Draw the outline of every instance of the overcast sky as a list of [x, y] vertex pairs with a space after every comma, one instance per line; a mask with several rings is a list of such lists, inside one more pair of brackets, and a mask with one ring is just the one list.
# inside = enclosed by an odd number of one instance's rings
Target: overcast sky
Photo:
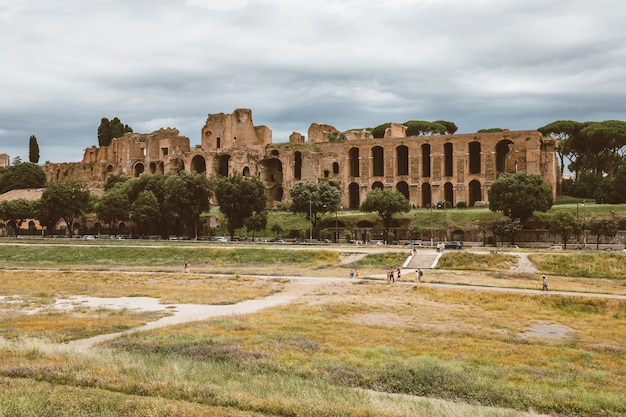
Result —
[[237, 108], [252, 108], [254, 125], [267, 125], [273, 132], [273, 142], [285, 142], [293, 130], [306, 135], [311, 123], [328, 123], [340, 130], [375, 126], [387, 122], [441, 119], [456, 122], [459, 134], [495, 127], [517, 130], [534, 129], [561, 118], [580, 121], [626, 119], [626, 2], [613, 0], [296, 0], [0, 0], [0, 152], [27, 161], [29, 135], [36, 135], [40, 148], [40, 163], [81, 161], [84, 149], [97, 144], [97, 128], [102, 117], [118, 117], [137, 132], [148, 133], [164, 127], [176, 127], [193, 145], [200, 144], [200, 131], [210, 113], [231, 113]]

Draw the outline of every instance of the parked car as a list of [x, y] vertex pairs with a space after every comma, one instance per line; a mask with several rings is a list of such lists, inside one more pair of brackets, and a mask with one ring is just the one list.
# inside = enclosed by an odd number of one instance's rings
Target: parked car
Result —
[[459, 241], [447, 241], [449, 242], [445, 242], [444, 247], [447, 249], [462, 249], [463, 247], [463, 243]]
[[427, 247], [438, 247], [439, 243], [440, 242], [435, 241], [431, 242], [432, 241], [425, 241], [427, 242], [423, 242], [422, 246]]
[[563, 250], [563, 246], [559, 245], [554, 245], [549, 248], [551, 250]]
[[215, 242], [226, 243], [228, 242], [228, 239], [225, 237], [216, 237], [214, 240]]
[[517, 245], [513, 245], [509, 244], [507, 245], [503, 245], [503, 248], [512, 249], [519, 249], [519, 246]]
[[405, 244], [407, 245], [405, 246], [414, 247], [420, 247], [425, 246], [420, 242], [409, 242]]

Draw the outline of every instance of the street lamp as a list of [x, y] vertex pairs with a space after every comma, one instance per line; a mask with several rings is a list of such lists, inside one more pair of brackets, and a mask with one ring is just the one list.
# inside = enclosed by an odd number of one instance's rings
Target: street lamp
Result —
[[310, 227], [310, 233], [309, 237], [310, 243], [312, 240], [312, 230], [313, 226], [312, 209], [312, 199], [310, 195], [309, 200], [309, 209]]

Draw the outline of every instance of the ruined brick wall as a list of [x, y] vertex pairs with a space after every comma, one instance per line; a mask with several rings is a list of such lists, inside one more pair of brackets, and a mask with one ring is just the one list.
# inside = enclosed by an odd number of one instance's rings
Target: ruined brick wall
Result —
[[[541, 175], [556, 194], [559, 179], [554, 140], [545, 138], [537, 131], [508, 131], [484, 133], [407, 137], [404, 125], [394, 124], [387, 130], [385, 139], [374, 139], [368, 130], [355, 130], [342, 133], [330, 125], [313, 123], [309, 129], [309, 142], [305, 144], [303, 135], [292, 134], [290, 143], [271, 144], [271, 130], [263, 126], [254, 126], [250, 109], [238, 109], [232, 114], [211, 114], [202, 130], [201, 144], [190, 149], [189, 138], [180, 136], [177, 129], [163, 129], [149, 134], [129, 133], [112, 141], [108, 147], [88, 148], [81, 163], [48, 164], [44, 167], [48, 180], [78, 178], [89, 184], [103, 184], [110, 175], [137, 177], [145, 173], [175, 173], [181, 170], [204, 173], [208, 176], [240, 174], [260, 178], [265, 185], [271, 205], [290, 202], [289, 191], [297, 182], [327, 180], [341, 189], [343, 207], [357, 208], [371, 189], [378, 187], [396, 190], [404, 194], [415, 207], [424, 207], [445, 200], [455, 205], [462, 201], [471, 206], [486, 204], [489, 187], [501, 173], [523, 172]], [[341, 133], [329, 142], [329, 132]]]

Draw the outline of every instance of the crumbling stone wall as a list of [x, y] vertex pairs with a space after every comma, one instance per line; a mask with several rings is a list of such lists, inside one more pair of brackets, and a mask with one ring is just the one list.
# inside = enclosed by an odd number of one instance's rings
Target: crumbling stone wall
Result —
[[424, 207], [446, 200], [455, 205], [462, 201], [470, 205], [484, 205], [487, 201], [487, 191], [498, 175], [508, 172], [524, 172], [541, 175], [556, 195], [559, 171], [555, 152], [556, 140], [544, 137], [537, 131], [510, 131], [430, 136], [406, 137], [406, 126], [394, 123], [387, 129], [383, 139], [374, 139], [370, 131], [362, 129], [342, 133], [331, 125], [312, 123], [308, 131], [308, 142], [297, 132], [292, 133], [289, 143], [272, 144], [272, 131], [265, 126], [254, 126], [250, 109], [237, 109], [231, 114], [210, 114], [201, 131], [201, 143], [191, 148], [189, 138], [180, 136], [178, 130], [169, 128], [147, 134], [129, 133], [113, 140], [109, 146], [86, 149], [82, 163], [47, 164], [44, 169], [49, 180], [76, 178], [90, 184], [103, 184], [110, 175], [136, 177], [146, 173], [175, 173], [183, 170], [211, 175], [231, 175], [235, 173], [260, 178], [265, 185], [271, 206], [290, 202], [289, 190], [298, 182], [326, 180], [336, 185], [342, 192], [343, 207], [357, 208], [372, 188], [381, 187], [401, 191], [415, 207]]

